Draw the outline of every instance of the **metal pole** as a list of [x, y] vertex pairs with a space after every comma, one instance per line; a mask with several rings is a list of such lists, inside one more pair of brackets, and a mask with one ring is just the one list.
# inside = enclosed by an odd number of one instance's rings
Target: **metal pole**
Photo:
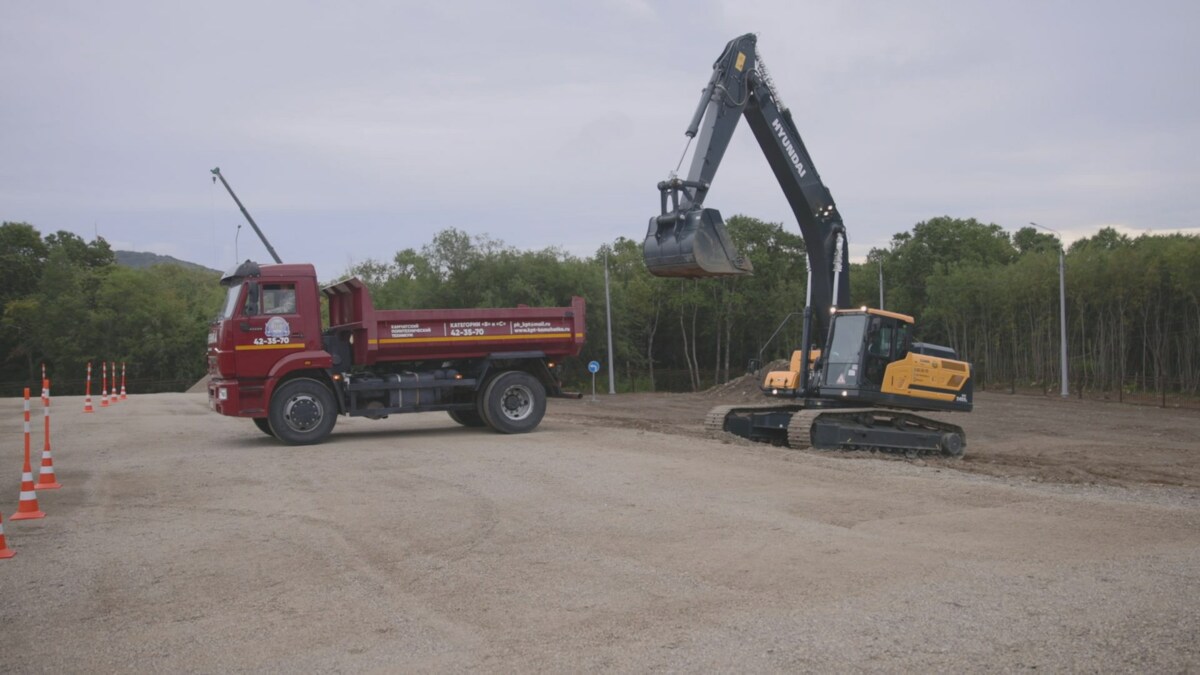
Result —
[[615, 386], [613, 342], [612, 331], [611, 304], [609, 281], [608, 258], [608, 250], [606, 246], [605, 250], [604, 263], [605, 297], [606, 301], [606, 315], [608, 363], [609, 395], [615, 395]]
[[1060, 336], [1061, 352], [1060, 356], [1061, 364], [1061, 396], [1065, 398], [1069, 397], [1068, 376], [1067, 338], [1065, 292], [1065, 252], [1060, 238], [1060, 258], [1059, 265], [1060, 287]]
[[882, 257], [878, 261], [879, 292], [879, 309], [881, 310], [885, 309], [884, 304], [884, 290], [882, 266]]
[[1061, 375], [1061, 397], [1069, 398], [1067, 338], [1065, 292], [1065, 247], [1062, 241], [1061, 234], [1054, 230], [1031, 221], [1029, 225], [1054, 233], [1058, 239], [1059, 247], [1060, 307], [1060, 353]]

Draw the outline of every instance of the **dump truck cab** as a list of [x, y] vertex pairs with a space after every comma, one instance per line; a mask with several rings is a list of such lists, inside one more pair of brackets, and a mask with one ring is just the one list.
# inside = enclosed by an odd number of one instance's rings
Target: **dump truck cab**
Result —
[[220, 317], [213, 325], [209, 338], [209, 369], [216, 387], [213, 398], [214, 408], [225, 414], [254, 416], [266, 413], [266, 402], [276, 381], [281, 377], [297, 370], [308, 370], [317, 373], [332, 366], [332, 361], [322, 342], [321, 309], [315, 268], [310, 264], [285, 264], [261, 266], [250, 260], [233, 268], [222, 277], [221, 284], [228, 290]]

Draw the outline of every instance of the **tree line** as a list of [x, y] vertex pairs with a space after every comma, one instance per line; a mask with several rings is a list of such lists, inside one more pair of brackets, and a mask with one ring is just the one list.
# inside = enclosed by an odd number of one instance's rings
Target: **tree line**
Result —
[[[652, 277], [644, 268], [640, 240], [620, 238], [581, 258], [554, 247], [522, 251], [485, 235], [474, 235], [452, 228], [436, 233], [425, 246], [397, 251], [390, 259], [368, 260], [345, 271], [366, 281], [378, 308], [502, 307], [520, 304], [565, 306], [575, 294], [588, 300], [588, 340], [581, 357], [565, 364], [567, 380], [579, 387], [590, 381], [584, 365], [592, 359], [607, 364], [604, 303], [605, 260], [610, 278], [613, 322], [613, 360], [618, 391], [698, 391], [744, 374], [749, 362], [783, 359], [799, 344], [806, 280], [804, 242], [796, 231], [744, 215], [728, 219], [729, 235], [754, 264], [754, 276], [695, 280]], [[79, 393], [87, 361], [127, 361], [146, 391], [183, 389], [204, 375], [207, 328], [224, 295], [211, 273], [163, 265], [140, 270], [116, 266], [109, 244], [99, 238], [89, 243], [66, 231], [43, 236], [29, 223], [4, 223], [0, 228], [0, 307], [0, 383], [8, 396], [38, 379], [40, 364], [46, 363], [60, 393]], [[975, 220], [938, 217], [914, 225], [850, 269], [852, 305], [879, 306], [881, 275], [885, 309], [915, 316], [919, 339], [949, 346], [975, 365], [976, 386], [1054, 390], [1059, 387], [1059, 241], [1029, 226], [1014, 233]], [[1200, 236], [1146, 234], [1132, 239], [1109, 228], [1072, 244], [1065, 253], [1069, 367], [1072, 392], [1197, 396], [1200, 383]]]
[[[781, 224], [735, 215], [726, 225], [738, 248], [754, 262], [755, 274], [747, 277], [691, 280], [652, 277], [644, 267], [640, 240], [620, 238], [582, 259], [554, 248], [521, 252], [495, 240], [449, 228], [420, 249], [404, 249], [389, 260], [363, 262], [348, 271], [366, 280], [380, 307], [477, 307], [528, 304], [566, 304], [576, 293], [589, 300], [588, 341], [578, 362], [569, 365], [575, 381], [587, 381], [582, 364], [592, 359], [606, 362], [603, 273], [607, 258], [613, 311], [613, 356], [618, 390], [698, 391], [746, 373], [748, 363], [787, 358], [800, 342], [806, 281], [804, 241]], [[974, 220], [938, 216], [894, 236], [886, 248], [871, 249], [864, 263], [851, 265], [851, 305], [878, 307], [882, 275], [884, 308], [914, 316], [919, 339], [949, 346], [974, 364], [977, 387], [1054, 391], [1060, 387], [1059, 238], [1029, 226], [1014, 232]], [[1131, 392], [1195, 396], [1200, 392], [1200, 237], [1176, 234], [1129, 237], [1107, 227], [1064, 250], [1070, 391], [1108, 394], [1118, 399]]]
[[205, 353], [209, 323], [219, 308], [223, 293], [212, 273], [167, 264], [139, 270], [117, 265], [112, 249], [102, 237], [89, 242], [65, 230], [45, 235], [28, 223], [5, 222], [0, 225], [0, 383], [0, 395], [17, 396], [25, 386], [39, 393], [42, 365], [51, 381], [54, 394], [83, 394], [88, 361], [94, 364], [92, 395], [100, 395], [101, 361], [127, 363], [128, 377], [137, 383], [137, 392], [182, 391], [203, 376], [206, 370]]

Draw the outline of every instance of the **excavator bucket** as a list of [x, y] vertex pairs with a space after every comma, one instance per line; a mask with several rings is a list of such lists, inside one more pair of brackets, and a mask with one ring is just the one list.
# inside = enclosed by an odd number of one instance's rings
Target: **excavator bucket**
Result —
[[700, 211], [682, 212], [678, 211], [649, 219], [648, 233], [643, 245], [644, 261], [650, 273], [656, 276], [694, 278], [751, 274], [753, 270], [751, 262], [737, 251], [725, 227], [719, 211], [706, 208]]

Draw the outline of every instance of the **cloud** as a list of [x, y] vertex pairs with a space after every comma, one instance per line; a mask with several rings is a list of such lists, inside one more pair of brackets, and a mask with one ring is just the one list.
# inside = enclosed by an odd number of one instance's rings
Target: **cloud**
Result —
[[[442, 226], [489, 234], [523, 248], [558, 245], [583, 254], [618, 236], [638, 238], [659, 206], [655, 184], [674, 168], [686, 141], [682, 133], [725, 40], [754, 29], [782, 99], [789, 105], [812, 158], [846, 218], [855, 256], [932, 216], [974, 217], [1015, 230], [1031, 219], [1083, 233], [1117, 221], [1137, 230], [1194, 227], [1200, 220], [1193, 186], [1200, 181], [1200, 89], [1193, 84], [1200, 46], [1191, 36], [1200, 8], [1183, 2], [1158, 3], [1153, 10], [1105, 0], [1084, 8], [1056, 3], [1013, 7], [973, 0], [958, 3], [655, 2], [616, 0], [587, 4], [534, 2], [435, 4], [364, 2], [341, 6], [295, 5], [282, 15], [273, 6], [217, 1], [192, 5], [28, 4], [8, 7], [0, 31], [0, 85], [14, 104], [1, 109], [0, 217], [90, 236], [93, 226], [127, 242], [156, 242], [213, 267], [227, 267], [240, 213], [207, 172], [218, 164], [279, 251], [288, 259], [310, 259], [332, 275], [346, 262], [423, 244]], [[736, 133], [708, 200], [725, 214], [743, 213], [795, 226], [793, 216], [750, 131]], [[259, 247], [241, 237], [241, 253]]]

